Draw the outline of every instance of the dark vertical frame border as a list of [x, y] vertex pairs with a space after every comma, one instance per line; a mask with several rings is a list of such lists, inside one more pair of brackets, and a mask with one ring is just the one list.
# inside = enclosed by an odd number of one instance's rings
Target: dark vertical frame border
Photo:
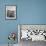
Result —
[[[15, 5], [5, 5], [5, 20], [16, 20], [17, 18], [17, 6]], [[16, 18], [14, 19], [6, 19], [6, 6], [16, 6]]]

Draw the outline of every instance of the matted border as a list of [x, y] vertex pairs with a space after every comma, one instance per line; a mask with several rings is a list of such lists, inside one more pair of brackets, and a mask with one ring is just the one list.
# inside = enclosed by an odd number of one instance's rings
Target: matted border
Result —
[[[17, 8], [16, 7], [18, 6], [14, 5], [5, 5], [5, 20], [16, 20], [17, 18]], [[10, 7], [14, 7], [15, 9], [15, 15], [14, 16], [16, 17], [7, 17], [7, 11], [6, 10], [7, 6]]]

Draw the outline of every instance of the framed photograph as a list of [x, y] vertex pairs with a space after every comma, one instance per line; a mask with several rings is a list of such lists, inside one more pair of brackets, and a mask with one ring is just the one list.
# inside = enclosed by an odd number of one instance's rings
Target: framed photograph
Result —
[[[31, 41], [29, 40], [34, 41], [46, 41], [46, 24], [19, 24], [18, 27], [18, 42], [21, 42], [21, 44], [25, 42], [24, 40], [25, 40], [28, 41], [26, 40]], [[24, 46], [24, 44], [22, 45]], [[23, 41], [23, 42], [22, 43], [22, 41]], [[20, 44], [20, 46], [21, 46], [21, 45]]]
[[5, 7], [6, 13], [5, 12], [6, 15], [6, 19], [16, 19], [16, 6], [14, 5], [6, 5], [6, 9]]

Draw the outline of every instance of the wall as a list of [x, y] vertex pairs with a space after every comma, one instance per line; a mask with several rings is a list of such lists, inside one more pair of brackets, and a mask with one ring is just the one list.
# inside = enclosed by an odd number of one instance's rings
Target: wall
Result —
[[[9, 32], [14, 32], [15, 30], [16, 34], [18, 32], [17, 27], [18, 24], [46, 24], [46, 0], [0, 0], [0, 44], [7, 44], [8, 42], [7, 35], [8, 37]], [[15, 20], [5, 20], [5, 5], [16, 5], [17, 7], [17, 19]], [[17, 43], [17, 40], [16, 41]]]
[[22, 1], [18, 1], [20, 2], [20, 6], [19, 6], [21, 10], [20, 11], [21, 14], [20, 15], [21, 19], [20, 17], [20, 23], [23, 24], [46, 24], [46, 0], [24, 0]]

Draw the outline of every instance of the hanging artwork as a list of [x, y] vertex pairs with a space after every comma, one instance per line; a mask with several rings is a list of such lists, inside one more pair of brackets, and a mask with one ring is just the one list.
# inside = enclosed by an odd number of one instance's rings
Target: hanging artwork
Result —
[[6, 9], [5, 7], [6, 13], [6, 19], [16, 19], [16, 6], [14, 5], [6, 5]]

